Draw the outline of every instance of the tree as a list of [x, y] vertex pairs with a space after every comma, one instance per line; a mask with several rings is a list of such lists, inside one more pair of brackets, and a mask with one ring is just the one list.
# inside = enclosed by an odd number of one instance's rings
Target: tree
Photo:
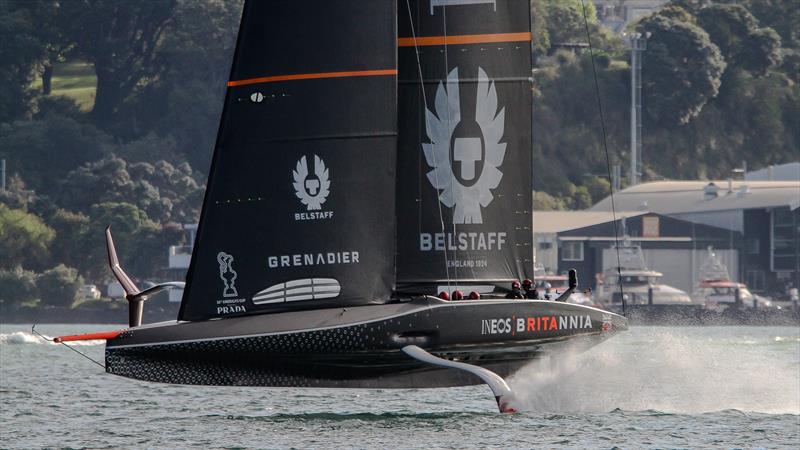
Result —
[[534, 192], [533, 205], [533, 211], [540, 211], [563, 210], [567, 209], [563, 202], [559, 199], [557, 199], [549, 194], [545, 192], [539, 191]]
[[58, 188], [59, 183], [69, 172], [87, 161], [99, 159], [113, 148], [109, 137], [92, 125], [79, 122], [74, 119], [56, 115], [50, 115], [39, 120], [20, 122], [0, 126], [0, 157], [7, 159], [9, 173], [19, 173], [29, 186], [40, 194], [53, 195]]
[[60, 208], [48, 219], [48, 224], [55, 230], [56, 236], [50, 247], [50, 252], [52, 256], [52, 261], [57, 261], [76, 268], [82, 273], [86, 273], [90, 268], [85, 257], [86, 249], [99, 242], [99, 236], [92, 236], [90, 232], [91, 228], [90, 219], [86, 215], [65, 210]]
[[571, 209], [576, 210], [583, 210], [588, 208], [592, 206], [592, 198], [588, 190], [585, 186], [575, 186], [574, 193], [571, 198]]
[[176, 0], [155, 0], [142, 2], [110, 0], [75, 0], [61, 3], [61, 14], [69, 20], [64, 22], [66, 36], [76, 44], [76, 51], [94, 64], [97, 77], [97, 87], [92, 114], [97, 124], [110, 124], [124, 101], [132, 94], [139, 84], [160, 74], [163, 67], [156, 64], [156, 53], [166, 29], [173, 19]]
[[[575, 186], [584, 184], [586, 175], [606, 170], [606, 162], [602, 131], [596, 104], [591, 62], [587, 53], [577, 56], [568, 51], [561, 65], [538, 71], [535, 75], [535, 93], [533, 117], [534, 127], [533, 139], [534, 149], [534, 190], [543, 191], [561, 199], [570, 199], [568, 203], [572, 205]], [[628, 140], [628, 109], [629, 95], [628, 72], [624, 66], [598, 67], [598, 79], [604, 111], [609, 150], [613, 159], [620, 159], [620, 149], [626, 149]]]
[[547, 12], [543, 0], [531, 0], [531, 21], [532, 43], [532, 55], [535, 59], [548, 53], [551, 46], [549, 33], [547, 27]]
[[29, 111], [30, 105], [31, 93], [28, 86], [33, 76], [33, 70], [37, 61], [41, 58], [42, 48], [39, 41], [34, 37], [35, 21], [30, 12], [20, 7], [24, 3], [1, 1], [0, 6], [0, 59], [0, 118], [0, 123], [7, 122], [21, 118]]
[[34, 20], [34, 26], [31, 31], [32, 36], [37, 40], [40, 47], [40, 56], [38, 62], [38, 71], [42, 78], [42, 94], [47, 95], [51, 94], [54, 63], [65, 61], [65, 58], [74, 47], [74, 43], [65, 33], [64, 25], [70, 19], [61, 15], [61, 6], [63, 2], [56, 0], [25, 0], [16, 3], [17, 8], [27, 11]]
[[19, 266], [35, 269], [43, 262], [47, 260], [49, 247], [55, 235], [54, 231], [50, 228], [38, 217], [21, 210], [8, 208], [5, 204], [0, 203], [0, 256], [0, 268], [11, 268]]
[[756, 18], [742, 5], [733, 4], [729, 5], [714, 5], [700, 9], [696, 15], [698, 23], [709, 35], [710, 39], [718, 46], [727, 64], [727, 70], [741, 69], [757, 75], [764, 75], [768, 69], [780, 63], [780, 50], [781, 45], [780, 36], [770, 28], [761, 28]]
[[130, 202], [152, 219], [160, 223], [172, 221], [189, 222], [196, 221], [201, 201], [202, 189], [195, 180], [193, 171], [187, 163], [182, 163], [175, 166], [165, 161], [129, 163], [115, 155], [84, 165], [70, 173], [61, 185], [57, 200], [62, 207], [89, 214], [92, 205], [108, 202]]
[[79, 298], [79, 291], [84, 282], [82, 277], [78, 273], [76, 269], [61, 264], [42, 273], [37, 280], [37, 287], [43, 304], [57, 306], [62, 306], [71, 307]]
[[586, 179], [584, 185], [591, 198], [592, 205], [607, 197], [611, 192], [611, 185], [607, 178], [596, 176], [591, 176]]
[[643, 86], [645, 110], [654, 123], [669, 125], [685, 124], [698, 115], [705, 104], [719, 93], [721, 78], [726, 66], [719, 49], [710, 39], [708, 35], [702, 28], [687, 22], [680, 22], [657, 13], [642, 20], [639, 26], [642, 32], [651, 33], [648, 43], [648, 50], [644, 52], [643, 69]]
[[780, 35], [784, 48], [800, 49], [800, 10], [796, 2], [783, 0], [747, 0], [744, 2], [749, 11], [756, 17], [762, 26], [774, 29]]
[[22, 303], [32, 301], [38, 298], [38, 291], [36, 285], [36, 273], [25, 270], [18, 266], [10, 270], [0, 269], [0, 308], [4, 309], [9, 307], [14, 308], [19, 307]]
[[591, 25], [596, 24], [597, 20], [595, 7], [593, 2], [583, 2], [580, 0], [542, 0], [546, 12], [547, 28], [547, 32], [551, 43], [556, 44], [580, 42], [586, 42], [586, 34], [583, 8], [586, 7], [586, 16]]
[[[226, 86], [234, 51], [243, 2], [239, 0], [228, 1], [212, 0], [203, 1], [179, 0], [176, 7], [175, 18], [157, 54], [158, 64], [164, 66], [163, 73], [144, 88], [132, 106], [132, 114], [143, 129], [153, 130], [161, 136], [173, 136], [176, 150], [184, 155], [192, 167], [206, 173], [210, 165], [217, 130], [222, 110]], [[163, 156], [149, 160], [164, 159], [173, 163], [169, 158]], [[160, 115], [150, 114], [155, 110], [165, 111]]]

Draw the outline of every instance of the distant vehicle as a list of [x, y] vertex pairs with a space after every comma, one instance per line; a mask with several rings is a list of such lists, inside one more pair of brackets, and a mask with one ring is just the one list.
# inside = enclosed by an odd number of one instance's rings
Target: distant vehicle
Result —
[[97, 286], [93, 284], [88, 284], [83, 286], [79, 289], [79, 293], [81, 298], [89, 300], [95, 300], [100, 299], [101, 293]]

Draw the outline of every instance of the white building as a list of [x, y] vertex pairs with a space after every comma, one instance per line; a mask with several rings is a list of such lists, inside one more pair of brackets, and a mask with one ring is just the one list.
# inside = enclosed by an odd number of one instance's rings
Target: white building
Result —
[[[731, 276], [743, 281], [756, 291], [782, 293], [789, 285], [800, 286], [800, 181], [786, 181], [724, 180], [720, 181], [661, 181], [644, 183], [624, 189], [614, 195], [616, 208], [622, 210], [644, 210], [687, 221], [726, 229], [740, 234], [742, 242], [736, 243], [740, 250], [740, 268], [738, 272], [731, 268]], [[611, 210], [611, 199], [607, 197], [590, 209], [598, 212]]]
[[597, 11], [598, 20], [606, 27], [618, 33], [622, 33], [627, 25], [643, 17], [653, 13], [665, 5], [669, 0], [593, 0]]

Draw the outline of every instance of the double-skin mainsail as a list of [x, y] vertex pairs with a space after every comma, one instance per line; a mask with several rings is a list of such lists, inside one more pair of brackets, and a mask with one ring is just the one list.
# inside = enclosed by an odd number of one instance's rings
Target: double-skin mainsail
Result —
[[375, 1], [316, 1], [311, 12], [306, 2], [247, 2], [243, 17], [194, 253], [179, 320], [195, 320], [268, 311], [384, 303], [393, 295], [429, 294], [463, 284], [483, 293], [532, 273], [531, 222], [531, 157], [530, 24], [526, 0], [468, 2], [459, 0]]

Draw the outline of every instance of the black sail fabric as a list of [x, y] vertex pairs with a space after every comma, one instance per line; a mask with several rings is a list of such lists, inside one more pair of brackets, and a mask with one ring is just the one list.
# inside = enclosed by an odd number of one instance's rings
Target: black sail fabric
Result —
[[529, 2], [525, 0], [398, 0], [399, 57], [398, 217], [397, 283], [399, 292], [432, 293], [446, 285], [470, 285], [469, 289], [486, 292], [532, 274], [531, 87]]
[[354, 0], [326, 0], [310, 1], [247, 1], [244, 10], [225, 104], [179, 320], [197, 320], [270, 311], [379, 303], [389, 300], [394, 286], [396, 123], [396, 5], [394, 1]]

